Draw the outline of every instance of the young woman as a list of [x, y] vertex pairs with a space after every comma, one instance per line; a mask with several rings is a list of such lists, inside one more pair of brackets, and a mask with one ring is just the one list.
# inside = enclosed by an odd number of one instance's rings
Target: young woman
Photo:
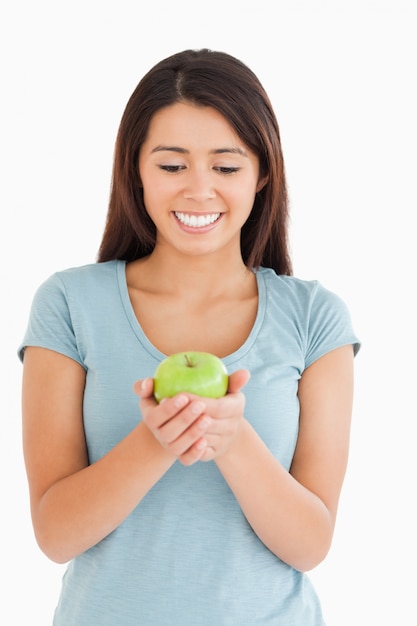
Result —
[[[281, 625], [318, 626], [324, 623], [319, 601], [306, 572], [324, 560], [331, 544], [348, 453], [353, 387], [353, 357], [359, 346], [345, 303], [319, 283], [293, 278], [287, 238], [287, 192], [278, 126], [269, 99], [255, 75], [242, 62], [225, 53], [203, 50], [181, 52], [158, 63], [140, 82], [127, 104], [117, 137], [110, 205], [97, 263], [56, 273], [41, 285], [34, 298], [27, 331], [19, 351], [23, 364], [23, 436], [34, 530], [41, 549], [55, 562], [69, 562], [54, 619], [55, 626], [234, 626]], [[230, 374], [228, 394], [218, 400], [182, 393], [159, 404], [153, 399], [153, 371], [166, 355], [185, 350], [209, 351], [222, 359]]]

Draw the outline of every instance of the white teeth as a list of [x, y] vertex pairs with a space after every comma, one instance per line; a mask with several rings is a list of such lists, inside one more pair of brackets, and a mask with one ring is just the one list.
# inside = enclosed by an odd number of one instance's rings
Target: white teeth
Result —
[[209, 214], [203, 215], [190, 215], [185, 213], [179, 212], [175, 212], [175, 215], [180, 222], [187, 226], [197, 228], [206, 226], [216, 221], [220, 217], [220, 213]]

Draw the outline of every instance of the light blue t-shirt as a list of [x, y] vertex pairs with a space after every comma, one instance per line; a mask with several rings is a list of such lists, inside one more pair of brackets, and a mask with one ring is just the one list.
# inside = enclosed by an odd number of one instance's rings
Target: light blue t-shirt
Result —
[[[321, 626], [324, 622], [319, 601], [308, 576], [283, 563], [258, 538], [246, 520], [234, 496], [214, 462], [199, 463], [187, 468], [177, 461], [122, 524], [104, 539], [68, 564], [54, 618], [54, 626]], [[153, 346], [142, 331], [131, 305], [126, 282], [124, 261], [111, 261], [67, 270], [54, 274], [41, 285], [34, 297], [27, 330], [18, 352], [22, 359], [25, 345], [42, 346], [69, 356], [85, 368], [84, 422], [90, 463], [99, 459], [132, 430], [141, 418], [133, 385], [137, 379], [151, 376], [164, 355]], [[289, 469], [297, 440], [299, 409], [297, 394], [298, 381], [304, 369], [327, 352], [343, 345], [352, 344], [356, 353], [359, 346], [346, 305], [339, 297], [325, 289], [317, 282], [276, 275], [273, 270], [262, 268], [256, 272], [259, 296], [258, 313], [250, 335], [240, 349], [223, 359], [229, 373], [244, 367], [250, 371], [251, 378], [244, 390], [246, 398], [245, 416], [284, 467]]]

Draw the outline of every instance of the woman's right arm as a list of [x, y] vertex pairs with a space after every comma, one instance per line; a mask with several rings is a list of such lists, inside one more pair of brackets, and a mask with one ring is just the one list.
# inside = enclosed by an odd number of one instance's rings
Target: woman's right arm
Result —
[[[36, 538], [41, 549], [53, 561], [64, 563], [97, 543], [122, 523], [156, 482], [165, 474], [178, 457], [164, 448], [138, 414], [138, 424], [132, 431], [101, 459], [89, 466], [83, 423], [83, 400], [85, 381], [85, 371], [77, 362], [59, 353], [44, 348], [26, 347], [24, 359], [22, 391], [23, 447], [29, 487], [32, 521]], [[177, 422], [183, 430], [181, 454], [185, 454], [189, 465], [197, 460], [203, 452], [198, 447], [203, 435], [202, 416], [192, 412], [192, 402], [180, 407], [175, 407], [173, 398], [160, 405], [159, 412], [161, 423], [168, 423], [178, 414], [181, 418]]]

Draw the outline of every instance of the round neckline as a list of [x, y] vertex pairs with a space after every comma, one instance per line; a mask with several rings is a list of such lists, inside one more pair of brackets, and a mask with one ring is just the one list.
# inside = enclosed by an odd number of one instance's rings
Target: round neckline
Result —
[[[145, 350], [158, 361], [163, 360], [167, 355], [159, 350], [148, 338], [144, 332], [136, 316], [130, 299], [126, 276], [126, 260], [117, 260], [117, 278], [121, 300], [125, 313], [133, 332]], [[239, 359], [250, 350], [261, 328], [265, 314], [266, 308], [266, 286], [262, 268], [255, 272], [258, 291], [258, 307], [256, 317], [250, 333], [244, 343], [234, 352], [221, 358], [225, 365], [232, 364]]]

